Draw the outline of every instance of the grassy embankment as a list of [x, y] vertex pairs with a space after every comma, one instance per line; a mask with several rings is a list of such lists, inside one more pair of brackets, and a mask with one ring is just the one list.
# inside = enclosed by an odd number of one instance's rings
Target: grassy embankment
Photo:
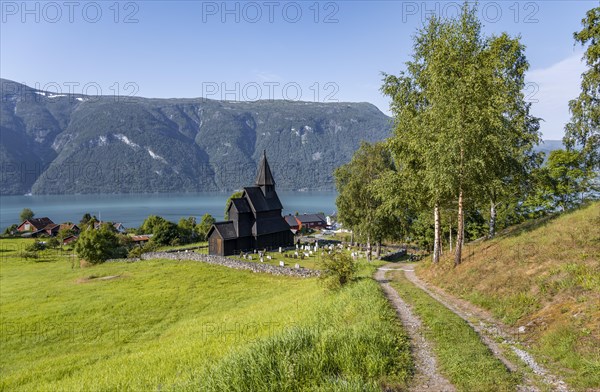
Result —
[[[109, 263], [88, 268], [79, 268], [68, 255], [58, 256], [49, 253], [44, 262], [25, 261], [18, 257], [19, 248], [31, 240], [0, 240], [1, 390], [266, 390], [376, 390], [383, 385], [404, 386], [409, 379], [412, 366], [406, 337], [374, 280], [362, 279], [337, 293], [326, 293], [315, 279], [303, 279], [257, 274], [187, 261], [149, 261], [133, 263]], [[374, 267], [362, 266], [363, 276], [372, 273]]]
[[436, 266], [427, 262], [416, 271], [420, 277], [462, 298], [491, 311], [496, 317], [516, 330], [524, 326], [525, 332], [516, 336], [530, 345], [537, 359], [563, 378], [571, 386], [580, 390], [600, 388], [600, 203], [596, 202], [584, 208], [556, 217], [529, 222], [509, 229], [499, 235], [496, 239], [484, 241], [467, 246], [465, 251], [466, 257], [462, 265], [453, 269], [451, 257], [447, 256]]

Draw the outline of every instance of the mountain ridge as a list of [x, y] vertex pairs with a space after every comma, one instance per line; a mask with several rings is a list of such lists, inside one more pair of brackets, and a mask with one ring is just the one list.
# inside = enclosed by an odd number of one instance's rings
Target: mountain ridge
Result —
[[2, 194], [145, 193], [160, 192], [225, 191], [237, 189], [253, 181], [257, 163], [263, 150], [267, 151], [279, 189], [288, 190], [304, 189], [319, 190], [333, 189], [333, 169], [349, 160], [361, 141], [375, 142], [386, 138], [391, 130], [391, 119], [372, 104], [346, 102], [328, 103], [273, 100], [252, 102], [218, 101], [202, 98], [160, 98], [93, 96], [78, 94], [60, 94], [39, 90], [5, 79], [0, 79], [2, 87], [0, 157]]

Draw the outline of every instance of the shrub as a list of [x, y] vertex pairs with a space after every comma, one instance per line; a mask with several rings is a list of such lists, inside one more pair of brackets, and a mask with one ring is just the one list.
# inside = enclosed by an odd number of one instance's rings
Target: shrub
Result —
[[179, 233], [178, 226], [173, 223], [169, 221], [164, 221], [155, 227], [154, 226], [152, 241], [159, 245], [167, 246], [168, 245], [175, 245], [174, 241], [179, 239]]
[[152, 252], [156, 250], [157, 248], [156, 244], [151, 241], [142, 246], [135, 246], [129, 251], [128, 256], [130, 258], [139, 258], [143, 253]]
[[60, 242], [58, 238], [54, 237], [51, 237], [47, 242], [48, 247], [52, 248], [56, 249], [55, 248], [59, 247], [61, 242]]
[[326, 286], [331, 289], [336, 289], [342, 287], [353, 279], [358, 267], [356, 262], [352, 258], [351, 256], [343, 252], [334, 252], [324, 256], [322, 263], [322, 273], [320, 278], [324, 281]]
[[110, 258], [121, 257], [126, 254], [124, 248], [120, 245], [118, 236], [110, 230], [104, 227], [97, 230], [89, 229], [82, 232], [75, 246], [75, 250], [78, 256], [91, 263], [95, 264], [103, 262]]
[[38, 253], [33, 251], [21, 251], [19, 255], [26, 260], [33, 259], [38, 259], [39, 257]]
[[41, 251], [45, 249], [46, 249], [46, 245], [44, 243], [35, 241], [37, 242], [35, 242], [29, 245], [25, 248], [25, 251], [30, 252], [34, 252]]

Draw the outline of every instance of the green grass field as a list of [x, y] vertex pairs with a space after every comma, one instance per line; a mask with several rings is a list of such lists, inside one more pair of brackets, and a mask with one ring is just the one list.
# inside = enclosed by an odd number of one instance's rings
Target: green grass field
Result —
[[[326, 292], [316, 279], [303, 279], [256, 274], [188, 261], [148, 261], [133, 263], [110, 263], [82, 269], [69, 254], [60, 255], [47, 251], [44, 262], [26, 261], [18, 258], [18, 251], [31, 240], [0, 240], [0, 344], [1, 390], [240, 390], [377, 390], [384, 385], [403, 387], [410, 378], [412, 366], [407, 339], [374, 280], [365, 277], [336, 293]], [[373, 272], [373, 266], [361, 266], [364, 277]]]

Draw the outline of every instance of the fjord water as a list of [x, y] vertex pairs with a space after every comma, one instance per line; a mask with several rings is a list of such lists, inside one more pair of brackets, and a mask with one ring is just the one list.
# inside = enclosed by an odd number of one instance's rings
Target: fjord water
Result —
[[[201, 216], [206, 213], [210, 213], [218, 220], [223, 220], [225, 202], [232, 192], [211, 192], [209, 193], [153, 194], [115, 194], [93, 195], [43, 195], [21, 196], [0, 196], [0, 227], [2, 231], [13, 223], [19, 223], [19, 214], [23, 208], [29, 208], [34, 211], [36, 217], [48, 217], [56, 223], [71, 221], [76, 223], [80, 220], [83, 214], [87, 212], [100, 218], [105, 221], [121, 222], [126, 227], [138, 227], [148, 215], [159, 215], [176, 223], [181, 217], [195, 216], [199, 222]], [[299, 212], [300, 214], [322, 212], [329, 215], [335, 211], [336, 191], [277, 191], [284, 208], [284, 214]]]

